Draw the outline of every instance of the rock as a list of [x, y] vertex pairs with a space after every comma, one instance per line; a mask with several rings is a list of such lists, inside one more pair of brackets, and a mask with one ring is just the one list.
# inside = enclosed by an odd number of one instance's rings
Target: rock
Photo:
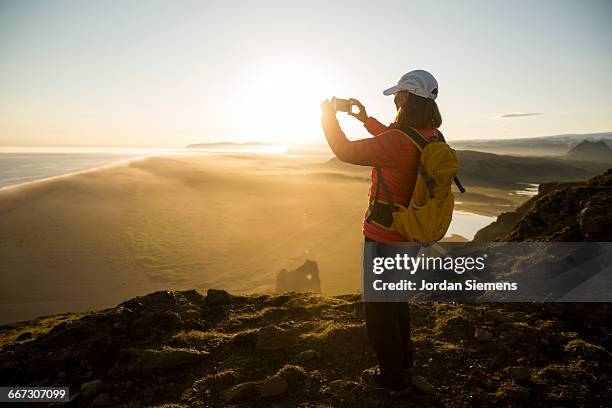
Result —
[[422, 392], [430, 395], [435, 393], [435, 388], [429, 383], [425, 377], [421, 376], [413, 376], [411, 382], [412, 385], [417, 389]]
[[188, 364], [196, 363], [206, 357], [210, 353], [191, 349], [165, 348], [160, 350], [146, 350], [139, 359], [143, 372], [147, 373], [163, 371]]
[[258, 331], [254, 330], [245, 330], [234, 335], [233, 342], [236, 346], [245, 347], [249, 347], [253, 348], [256, 346], [258, 335]]
[[503, 393], [504, 397], [518, 400], [525, 401], [529, 400], [530, 396], [529, 390], [524, 387], [517, 386], [515, 387], [508, 387], [504, 389]]
[[110, 399], [110, 395], [107, 393], [101, 393], [103, 394], [99, 394], [93, 401], [94, 406], [105, 406], [110, 405], [111, 401]]
[[136, 360], [129, 362], [127, 368], [127, 372], [131, 374], [136, 374], [141, 372], [142, 370], [142, 366], [140, 360]]
[[318, 266], [315, 261], [307, 260], [303, 265], [292, 271], [288, 271], [283, 269], [277, 274], [276, 283], [276, 292], [280, 293], [287, 292], [308, 292], [321, 293], [321, 284], [319, 276]]
[[505, 341], [512, 342], [518, 341], [520, 338], [518, 331], [512, 328], [506, 330], [499, 334], [499, 338]]
[[610, 358], [610, 353], [603, 347], [599, 345], [589, 343], [581, 339], [574, 339], [569, 341], [564, 348], [565, 352], [577, 355], [583, 358], [602, 361], [608, 361]]
[[513, 228], [510, 233], [500, 238], [504, 241], [542, 241], [575, 242], [582, 241], [605, 242], [612, 241], [612, 222], [609, 213], [609, 202], [612, 195], [610, 187], [612, 180], [612, 169], [608, 169], [602, 174], [592, 178], [585, 182], [575, 182], [557, 183], [558, 187], [546, 193], [541, 192], [536, 196], [532, 207]]
[[493, 337], [492, 333], [486, 330], [480, 328], [476, 328], [474, 338], [478, 341], [483, 342], [487, 342], [491, 341]]
[[511, 320], [519, 322], [527, 320], [526, 319], [526, 315], [524, 312], [518, 311], [514, 311], [516, 312], [512, 312], [509, 317], [510, 317]]
[[296, 365], [288, 364], [283, 367], [277, 371], [275, 375], [283, 378], [287, 383], [289, 388], [301, 389], [305, 386], [306, 382], [310, 377], [303, 367]]
[[528, 368], [524, 367], [509, 367], [508, 370], [508, 374], [512, 377], [520, 381], [528, 381], [530, 377], [530, 371]]
[[259, 392], [262, 397], [265, 397], [277, 395], [285, 393], [287, 390], [287, 382], [281, 376], [276, 375], [267, 379], [260, 385], [258, 387]]
[[246, 382], [239, 384], [235, 385], [223, 391], [223, 396], [226, 402], [233, 402], [245, 399], [247, 399], [256, 395], [256, 383], [252, 382]]
[[260, 329], [258, 335], [256, 345], [256, 350], [276, 350], [285, 348], [293, 343], [293, 337], [288, 330], [283, 329], [273, 325], [269, 325]]
[[320, 358], [320, 354], [317, 350], [311, 349], [302, 352], [295, 356], [293, 360], [294, 362], [301, 363], [306, 362]]
[[330, 382], [328, 386], [328, 392], [337, 398], [343, 399], [348, 398], [352, 395], [354, 395], [357, 390], [363, 387], [360, 383], [356, 383], [356, 382], [338, 379]]
[[[180, 315], [174, 311], [164, 311], [163, 313], [159, 313], [151, 316], [149, 320], [156, 323], [154, 324], [164, 331], [173, 331], [183, 323]], [[145, 322], [146, 331], [148, 331], [149, 327]]]
[[195, 307], [191, 307], [180, 311], [179, 312], [180, 317], [185, 320], [196, 320], [200, 318], [201, 316], [201, 311], [195, 308]]
[[33, 335], [31, 332], [27, 331], [26, 331], [22, 333], [15, 339], [18, 341], [22, 341], [30, 339], [34, 336]]
[[99, 394], [104, 388], [104, 384], [101, 380], [98, 379], [83, 383], [80, 388], [82, 395], [87, 398], [92, 398]]
[[485, 312], [485, 317], [489, 320], [499, 323], [503, 323], [507, 321], [508, 321], [508, 317], [499, 311], [497, 310], [489, 310]]
[[206, 305], [224, 305], [232, 303], [232, 297], [228, 292], [224, 290], [212, 289], [208, 289], [206, 299]]

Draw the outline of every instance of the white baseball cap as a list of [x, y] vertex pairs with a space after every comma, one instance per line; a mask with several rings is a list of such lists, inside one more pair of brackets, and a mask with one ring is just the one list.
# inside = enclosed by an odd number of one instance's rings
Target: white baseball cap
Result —
[[407, 73], [400, 78], [397, 84], [383, 91], [383, 95], [391, 95], [401, 91], [406, 91], [419, 96], [435, 100], [438, 94], [438, 85], [437, 81], [432, 74], [424, 70], [414, 70]]

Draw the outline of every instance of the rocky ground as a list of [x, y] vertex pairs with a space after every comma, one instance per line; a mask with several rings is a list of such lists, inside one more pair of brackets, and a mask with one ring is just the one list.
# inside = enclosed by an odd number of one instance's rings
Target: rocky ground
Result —
[[602, 174], [583, 182], [547, 183], [539, 185], [539, 193], [527, 201], [513, 212], [502, 213], [495, 222], [480, 230], [474, 237], [474, 241], [484, 242], [497, 241], [537, 241], [580, 242], [584, 241], [607, 242], [612, 241], [612, 217], [610, 213], [610, 204], [612, 200], [612, 168]]
[[377, 364], [368, 344], [362, 305], [357, 294], [329, 298], [311, 294], [232, 296], [223, 291], [210, 290], [206, 297], [195, 291], [154, 293], [127, 301], [114, 308], [63, 320], [46, 332], [27, 334], [25, 325], [3, 326], [0, 332], [4, 340], [19, 331], [21, 339], [4, 344], [0, 352], [2, 364], [0, 374], [2, 385], [45, 385], [70, 386], [73, 406], [120, 406], [211, 407], [231, 405], [248, 407], [291, 406], [314, 407], [447, 406], [606, 406], [611, 395], [610, 368], [609, 305], [561, 304], [485, 304], [481, 305], [416, 303], [412, 305], [417, 375], [413, 391], [407, 398], [390, 397], [381, 392], [366, 389], [359, 381], [361, 371]]
[[[126, 301], [114, 308], [90, 313], [56, 315], [0, 327], [0, 386], [69, 386], [73, 406], [246, 407], [304, 407], [497, 406], [538, 407], [609, 406], [612, 393], [609, 323], [611, 304], [551, 303], [506, 303], [502, 304], [418, 303], [411, 304], [416, 352], [414, 386], [410, 396], [399, 398], [365, 388], [359, 381], [361, 371], [377, 364], [368, 342], [359, 294], [331, 297], [298, 293], [233, 296], [222, 290], [209, 290], [205, 296], [195, 291], [158, 292]], [[514, 226], [502, 228], [504, 235], [498, 240], [611, 241], [609, 205], [612, 194], [612, 170], [585, 183], [558, 186], [538, 195]]]

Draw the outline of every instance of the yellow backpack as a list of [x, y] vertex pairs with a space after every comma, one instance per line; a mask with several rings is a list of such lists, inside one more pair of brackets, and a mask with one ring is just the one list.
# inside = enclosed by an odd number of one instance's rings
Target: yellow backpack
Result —
[[[425, 139], [414, 129], [410, 128], [407, 133], [401, 132], [413, 142], [420, 152], [420, 160], [417, 166], [418, 173], [412, 197], [408, 207], [393, 204], [390, 192], [385, 184], [380, 169], [376, 168], [378, 179], [386, 197], [386, 203], [389, 208], [393, 219], [390, 228], [398, 233], [408, 241], [414, 241], [426, 244], [432, 244], [443, 238], [449, 227], [452, 218], [454, 206], [454, 195], [451, 190], [451, 185], [454, 181], [462, 194], [465, 190], [456, 176], [459, 169], [459, 162], [455, 152], [446, 142], [440, 131], [437, 141], [429, 142]], [[378, 185], [374, 202], [378, 202]]]

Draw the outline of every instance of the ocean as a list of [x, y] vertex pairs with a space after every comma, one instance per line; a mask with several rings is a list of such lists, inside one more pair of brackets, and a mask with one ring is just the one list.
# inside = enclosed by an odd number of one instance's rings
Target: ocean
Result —
[[1, 147], [0, 152], [0, 190], [30, 182], [93, 169], [127, 160], [157, 155], [168, 152], [173, 150], [149, 149], [96, 148], [17, 148]]
[[181, 154], [213, 154], [246, 153], [278, 154], [286, 151], [286, 147], [270, 147], [266, 146], [246, 147], [239, 146], [200, 148], [104, 148], [58, 147], [16, 147], [0, 146], [0, 190], [31, 182], [93, 169], [133, 159], [162, 155]]

